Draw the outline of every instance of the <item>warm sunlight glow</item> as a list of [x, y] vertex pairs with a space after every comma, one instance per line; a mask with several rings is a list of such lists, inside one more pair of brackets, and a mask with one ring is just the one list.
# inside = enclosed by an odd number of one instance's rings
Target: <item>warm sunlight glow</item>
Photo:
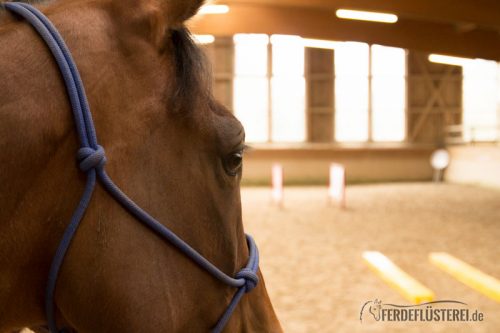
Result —
[[236, 75], [256, 76], [263, 77], [267, 76], [267, 51], [269, 41], [269, 37], [267, 35], [259, 34], [238, 34], [234, 36], [235, 48], [235, 71]]
[[406, 50], [398, 48], [355, 42], [343, 42], [308, 40], [298, 36], [284, 35], [240, 34], [234, 36], [235, 53], [234, 108], [235, 115], [245, 127], [248, 142], [305, 142], [307, 137], [306, 87], [305, 68], [305, 45], [314, 45], [335, 50], [335, 91], [335, 119], [331, 120], [334, 127], [335, 140], [339, 142], [397, 142], [404, 141], [406, 136]]
[[302, 38], [296, 36], [274, 35], [270, 39], [273, 47], [273, 57], [272, 61], [273, 75], [271, 83], [272, 90], [272, 141], [279, 142], [303, 142], [306, 138], [305, 103], [304, 53], [304, 47]]
[[235, 69], [234, 92], [234, 109], [236, 117], [239, 119], [245, 128], [247, 142], [267, 142], [269, 139], [269, 85], [267, 65], [268, 59], [268, 49], [269, 39], [267, 35], [251, 34], [239, 34], [234, 36], [235, 48]]
[[304, 46], [301, 38], [297, 36], [279, 35], [274, 35], [271, 37], [271, 41], [273, 48], [273, 60], [272, 67], [274, 76], [288, 77], [292, 77], [294, 78], [304, 76]]
[[336, 75], [335, 86], [335, 103], [336, 107], [335, 120], [335, 140], [341, 142], [359, 142], [368, 140], [368, 109], [369, 105], [368, 96], [369, 83], [368, 79], [369, 73], [369, 47], [366, 43], [349, 42], [339, 43], [335, 50], [335, 71]]
[[478, 60], [468, 61], [463, 67], [463, 109], [464, 141], [490, 141], [499, 140], [500, 120], [500, 65], [494, 61]]
[[374, 12], [362, 11], [344, 9], [340, 9], [336, 11], [337, 18], [347, 19], [358, 20], [378, 22], [385, 23], [395, 23], [398, 21], [398, 17], [394, 14]]
[[206, 5], [202, 7], [201, 8], [198, 13], [199, 14], [203, 15], [208, 14], [224, 14], [228, 13], [230, 9], [229, 6], [225, 5]]
[[371, 71], [372, 77], [372, 137], [373, 141], [401, 141], [405, 140], [406, 124], [405, 110], [406, 100], [406, 53], [404, 49], [377, 45], [371, 47], [372, 64]]
[[335, 139], [340, 142], [361, 142], [371, 140], [378, 142], [391, 142], [404, 141], [406, 134], [406, 53], [405, 49], [375, 45], [369, 47], [366, 43], [344, 42], [337, 45], [335, 49], [335, 101], [336, 105], [335, 122]]
[[465, 66], [475, 60], [468, 58], [457, 57], [444, 55], [436, 54], [430, 54], [428, 58], [429, 61], [431, 62], [448, 65], [461, 66]]
[[215, 39], [216, 38], [212, 35], [193, 35], [194, 41], [199, 44], [209, 44], [214, 43]]
[[[299, 36], [274, 35], [269, 39], [268, 35], [250, 34], [239, 34], [234, 36], [235, 50], [234, 110], [237, 117], [244, 125], [248, 142], [302, 142], [306, 140], [306, 129], [304, 60], [305, 52], [303, 40]], [[272, 47], [272, 57], [268, 57], [270, 46]]]

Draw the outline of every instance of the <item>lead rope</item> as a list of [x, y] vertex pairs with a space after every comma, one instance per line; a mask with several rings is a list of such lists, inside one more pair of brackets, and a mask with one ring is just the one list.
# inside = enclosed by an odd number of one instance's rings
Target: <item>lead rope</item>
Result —
[[8, 10], [22, 17], [31, 24], [45, 42], [50, 50], [56, 61], [64, 80], [72, 108], [75, 123], [81, 146], [77, 154], [80, 169], [88, 176], [83, 194], [58, 247], [53, 259], [49, 273], [45, 297], [46, 314], [50, 333], [58, 333], [55, 318], [55, 312], [54, 293], [59, 273], [66, 253], [90, 202], [98, 179], [111, 196], [117, 201], [132, 215], [156, 233], [162, 238], [170, 243], [219, 281], [238, 289], [224, 312], [212, 330], [213, 333], [222, 332], [233, 312], [244, 294], [249, 292], [255, 288], [259, 281], [257, 273], [259, 265], [259, 256], [257, 247], [252, 237], [246, 234], [247, 243], [249, 250], [249, 259], [247, 265], [236, 274], [234, 278], [226, 274], [220, 270], [170, 230], [155, 219], [142, 209], [116, 186], [104, 169], [106, 161], [104, 149], [98, 143], [95, 129], [83, 84], [70, 52], [61, 36], [47, 17], [31, 5], [23, 3], [6, 3], [2, 5]]

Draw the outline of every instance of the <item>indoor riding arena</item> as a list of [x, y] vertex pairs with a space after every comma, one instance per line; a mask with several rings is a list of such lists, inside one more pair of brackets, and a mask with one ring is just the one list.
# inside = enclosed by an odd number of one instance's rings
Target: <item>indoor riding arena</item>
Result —
[[0, 333], [48, 333], [67, 332], [90, 333], [206, 333], [272, 333], [285, 333], [388, 332], [500, 332], [500, 0], [149, 0], [84, 0], [0, 1]]
[[262, 269], [270, 296], [284, 331], [292, 333], [331, 332], [500, 332], [500, 64], [500, 3], [485, 0], [449, 1], [280, 0], [271, 2], [256, 0], [228, 0], [215, 2], [191, 22], [191, 27], [212, 62], [215, 95], [245, 126], [248, 149], [245, 153], [242, 186], [243, 221], [247, 232], [254, 236], [260, 248]]

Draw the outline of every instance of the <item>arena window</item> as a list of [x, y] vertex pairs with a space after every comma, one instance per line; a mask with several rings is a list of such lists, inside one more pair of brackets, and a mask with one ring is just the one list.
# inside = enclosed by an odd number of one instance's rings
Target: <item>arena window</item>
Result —
[[255, 34], [242, 34], [234, 36], [235, 48], [235, 68], [234, 91], [234, 110], [235, 114], [245, 127], [246, 133], [246, 138], [248, 142], [267, 142], [269, 139], [269, 90], [268, 67], [268, 49], [269, 39], [267, 35]]
[[369, 47], [366, 43], [346, 42], [344, 43], [339, 43], [335, 50], [335, 137], [336, 141], [345, 142], [358, 142], [367, 141], [369, 137], [368, 135], [369, 87]]
[[404, 49], [374, 45], [370, 47], [366, 43], [347, 42], [337, 44], [335, 51], [335, 71], [336, 75], [335, 90], [336, 104], [335, 115], [335, 140], [341, 142], [388, 141], [401, 141], [405, 140], [406, 126], [405, 108], [406, 100], [406, 54]]
[[406, 134], [406, 118], [405, 114], [406, 102], [406, 52], [404, 49], [374, 45], [371, 48], [371, 82], [372, 100], [371, 105], [372, 117], [371, 121], [373, 141], [401, 141], [405, 140]]
[[292, 36], [275, 35], [271, 37], [272, 49], [272, 70], [273, 74], [271, 82], [272, 110], [272, 141], [277, 142], [302, 142], [306, 140], [305, 109], [305, 97], [304, 58], [304, 47], [301, 37]]
[[469, 61], [463, 65], [463, 126], [464, 124], [463, 137], [464, 141], [468, 142], [473, 141], [496, 141], [500, 140], [500, 65], [494, 61], [489, 61], [477, 59]]
[[[234, 36], [235, 50], [235, 72], [233, 102], [235, 114], [245, 126], [248, 142], [303, 142], [314, 137], [310, 132], [315, 128], [307, 125], [306, 108], [305, 49], [306, 41], [296, 36], [273, 35], [270, 39], [267, 35], [251, 34], [239, 34]], [[334, 116], [330, 120], [334, 129], [329, 142], [404, 141], [406, 136], [406, 51], [402, 49], [354, 42], [335, 43], [335, 101]]]

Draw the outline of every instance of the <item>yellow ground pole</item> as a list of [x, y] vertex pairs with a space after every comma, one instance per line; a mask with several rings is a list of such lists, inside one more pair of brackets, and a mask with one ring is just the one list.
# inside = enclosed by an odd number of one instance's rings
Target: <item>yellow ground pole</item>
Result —
[[431, 253], [429, 257], [430, 262], [464, 284], [500, 303], [500, 281], [497, 279], [450, 255], [443, 252]]
[[434, 299], [434, 293], [429, 289], [401, 269], [383, 254], [375, 251], [367, 251], [362, 254], [363, 259], [384, 281], [401, 294], [408, 300], [413, 303], [416, 304], [433, 301]]

